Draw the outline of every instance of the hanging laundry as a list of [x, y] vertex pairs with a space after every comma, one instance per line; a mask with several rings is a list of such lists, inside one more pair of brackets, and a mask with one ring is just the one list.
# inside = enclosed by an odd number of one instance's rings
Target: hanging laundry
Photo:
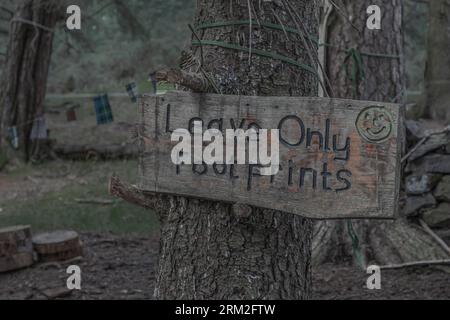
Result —
[[139, 93], [137, 86], [135, 82], [133, 82], [127, 85], [126, 84], [126, 89], [130, 98], [133, 103], [136, 103]]
[[109, 101], [108, 97], [107, 95], [104, 95], [94, 98], [95, 107], [97, 122], [98, 125], [105, 124], [109, 123], [114, 121], [111, 107]]
[[31, 140], [44, 140], [48, 138], [48, 129], [47, 122], [45, 116], [46, 115], [43, 115], [38, 117], [34, 120], [30, 137]]
[[73, 107], [69, 108], [66, 112], [67, 122], [72, 122], [77, 120], [75, 109], [75, 107]]
[[14, 126], [9, 128], [8, 127], [8, 132], [9, 140], [11, 145], [14, 149], [18, 149], [19, 147], [19, 139], [17, 129], [18, 128]]
[[149, 78], [148, 81], [152, 83], [152, 90], [153, 90], [152, 94], [156, 95], [157, 93], [157, 85], [156, 72], [153, 72], [149, 74]]

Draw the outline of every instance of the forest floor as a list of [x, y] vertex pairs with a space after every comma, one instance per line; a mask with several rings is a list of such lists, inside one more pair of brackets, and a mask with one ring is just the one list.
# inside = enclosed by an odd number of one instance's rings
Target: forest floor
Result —
[[[38, 165], [11, 165], [0, 174], [0, 228], [15, 225], [31, 225], [33, 233], [66, 229], [80, 232], [84, 247], [84, 258], [70, 263], [79, 265], [82, 271], [82, 290], [69, 292], [65, 289], [67, 264], [61, 263], [36, 264], [31, 268], [0, 275], [0, 299], [46, 299], [54, 297], [65, 299], [152, 299], [158, 256], [159, 225], [156, 215], [151, 211], [132, 205], [108, 195], [108, 181], [113, 173], [131, 183], [137, 182], [137, 160], [99, 161], [67, 161], [59, 160]], [[365, 288], [368, 275], [361, 269], [343, 264], [321, 266], [313, 269], [314, 299], [450, 299], [450, 274], [435, 268], [410, 268], [382, 272], [382, 289], [373, 291]], [[79, 121], [71, 123], [64, 123], [64, 113], [51, 115], [49, 121], [52, 134], [58, 139], [58, 143], [114, 143], [127, 140], [127, 133], [122, 130], [121, 124], [133, 124], [138, 112], [129, 112], [129, 108], [136, 107], [112, 100], [116, 122], [99, 128], [95, 124], [95, 117], [91, 108], [82, 107], [78, 113]], [[96, 199], [107, 200], [107, 204], [85, 203]]]
[[[67, 276], [66, 269], [69, 264], [50, 263], [44, 264], [38, 264], [31, 268], [7, 274], [0, 275], [0, 300], [7, 299], [47, 299], [51, 298], [84, 300], [113, 299], [151, 300], [156, 279], [156, 271], [158, 255], [158, 240], [156, 235], [151, 237], [143, 237], [117, 236], [109, 234], [99, 234], [83, 233], [82, 238], [84, 245], [85, 255], [82, 260], [69, 263], [79, 265], [82, 271], [82, 289], [78, 291], [68, 291], [65, 287]], [[414, 268], [398, 270], [382, 271], [382, 290], [368, 290], [365, 286], [367, 275], [359, 268], [343, 265], [326, 265], [315, 269], [313, 275], [313, 298], [319, 300], [363, 300], [381, 299], [385, 300], [408, 299], [418, 300], [429, 299], [450, 299], [450, 274], [431, 268]]]

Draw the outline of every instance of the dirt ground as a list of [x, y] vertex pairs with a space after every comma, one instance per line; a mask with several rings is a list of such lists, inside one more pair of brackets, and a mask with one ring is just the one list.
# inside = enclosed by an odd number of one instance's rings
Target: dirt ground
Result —
[[[85, 255], [84, 259], [64, 264], [53, 263], [37, 264], [31, 268], [11, 273], [0, 275], [0, 300], [7, 299], [78, 299], [82, 300], [113, 299], [148, 300], [152, 299], [158, 255], [158, 237], [149, 238], [135, 237], [121, 237], [105, 234], [83, 234], [82, 238], [84, 243]], [[314, 270], [314, 299], [325, 300], [378, 299], [450, 299], [450, 274], [431, 268], [415, 268], [387, 271], [382, 271], [382, 290], [371, 291], [365, 288], [367, 276], [363, 271], [353, 267], [327, 265]], [[67, 278], [66, 269], [69, 264], [78, 264], [82, 271], [82, 290], [69, 292], [64, 289]]]

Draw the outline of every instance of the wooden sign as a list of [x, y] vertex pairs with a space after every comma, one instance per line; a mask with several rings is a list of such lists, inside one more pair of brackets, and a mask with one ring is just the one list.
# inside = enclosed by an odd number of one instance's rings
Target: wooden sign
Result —
[[[403, 142], [402, 117], [399, 106], [395, 104], [320, 98], [230, 96], [172, 91], [162, 96], [143, 96], [140, 102], [142, 122], [141, 137], [140, 188], [146, 191], [236, 203], [283, 211], [314, 219], [341, 219], [345, 218], [392, 219], [396, 217], [400, 180], [400, 161]], [[260, 167], [253, 165], [224, 164], [212, 165], [199, 164], [177, 165], [172, 161], [171, 152], [178, 142], [170, 140], [172, 133], [178, 129], [187, 129], [191, 131], [195, 122], [203, 124], [203, 130], [214, 128], [224, 132], [228, 129], [278, 129], [280, 142], [279, 153], [280, 164], [278, 173], [274, 175], [259, 175]]]

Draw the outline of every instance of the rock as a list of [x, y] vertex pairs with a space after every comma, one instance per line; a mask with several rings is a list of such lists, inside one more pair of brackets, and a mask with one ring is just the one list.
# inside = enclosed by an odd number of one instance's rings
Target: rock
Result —
[[447, 133], [443, 133], [445, 134], [434, 135], [429, 138], [425, 143], [420, 146], [410, 155], [409, 160], [412, 161], [416, 160], [433, 151], [440, 149], [444, 150], [445, 146], [449, 143], [450, 143], [450, 135]]
[[444, 174], [450, 174], [450, 155], [442, 154], [432, 154], [424, 157], [418, 160], [413, 162], [409, 162], [408, 167], [406, 170], [408, 172], [414, 172], [417, 174], [431, 173]]
[[449, 228], [450, 226], [450, 203], [441, 203], [437, 208], [431, 209], [426, 211], [423, 215], [423, 220], [432, 228]]
[[425, 137], [426, 134], [432, 131], [434, 131], [443, 130], [444, 128], [443, 124], [439, 122], [432, 120], [428, 120], [422, 119], [418, 121], [410, 120], [406, 120], [405, 123], [406, 128], [409, 134], [407, 136], [409, 141], [410, 140], [419, 140]]
[[419, 121], [411, 120], [406, 120], [405, 122], [405, 126], [407, 130], [408, 134], [407, 137], [410, 138], [414, 138], [414, 140], [420, 140], [423, 135], [423, 130], [420, 122]]
[[441, 175], [431, 174], [424, 174], [422, 175], [412, 175], [407, 177], [405, 183], [405, 187], [407, 194], [412, 195], [419, 195], [427, 193], [433, 190], [442, 177]]
[[428, 208], [433, 207], [436, 205], [436, 201], [434, 197], [431, 193], [427, 193], [427, 194], [420, 196], [410, 196], [406, 198], [406, 202], [403, 208], [402, 209], [403, 214], [406, 216], [410, 216], [416, 213], [420, 210], [424, 208]]
[[450, 176], [444, 176], [438, 185], [434, 193], [435, 196], [438, 200], [450, 203]]
[[41, 292], [49, 299], [55, 299], [67, 297], [71, 295], [72, 293], [72, 291], [65, 287], [55, 287], [57, 288], [52, 288], [44, 290]]

